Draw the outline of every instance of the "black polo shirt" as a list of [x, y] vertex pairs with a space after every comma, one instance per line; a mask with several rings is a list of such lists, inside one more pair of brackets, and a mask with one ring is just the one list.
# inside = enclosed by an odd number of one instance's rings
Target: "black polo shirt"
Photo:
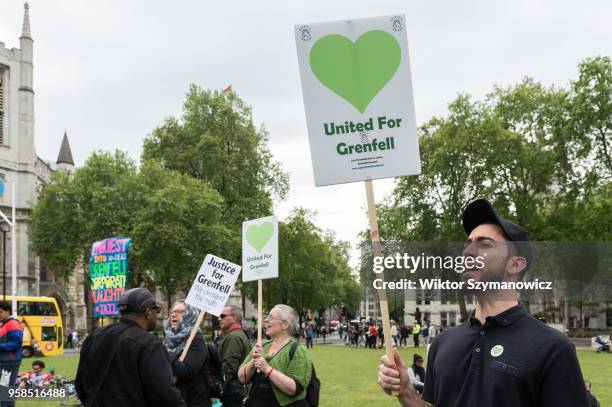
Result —
[[551, 407], [588, 407], [587, 394], [574, 347], [566, 336], [529, 315], [522, 305], [517, 305], [494, 317], [488, 317], [483, 325], [472, 315], [467, 321], [438, 335], [433, 342], [429, 351], [423, 399], [437, 407], [528, 407], [532, 406]]

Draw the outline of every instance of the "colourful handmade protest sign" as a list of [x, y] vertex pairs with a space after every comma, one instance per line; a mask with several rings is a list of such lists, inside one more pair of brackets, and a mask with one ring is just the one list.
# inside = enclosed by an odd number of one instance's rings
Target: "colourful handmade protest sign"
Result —
[[94, 310], [94, 317], [119, 316], [118, 302], [125, 291], [127, 282], [129, 278], [128, 261], [128, 251], [132, 243], [130, 238], [109, 238], [104, 240], [95, 242], [92, 246], [92, 250], [90, 260], [90, 273], [91, 293]]

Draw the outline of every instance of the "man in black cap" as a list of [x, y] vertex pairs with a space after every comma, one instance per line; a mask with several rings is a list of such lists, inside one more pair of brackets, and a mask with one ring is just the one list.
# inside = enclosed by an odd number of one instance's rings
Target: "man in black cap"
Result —
[[136, 407], [155, 406], [184, 407], [185, 404], [179, 392], [172, 384], [172, 370], [169, 358], [160, 340], [154, 335], [149, 334], [156, 328], [156, 318], [162, 306], [146, 288], [135, 288], [126, 291], [119, 302], [121, 317], [118, 323], [96, 330], [89, 335], [82, 345], [76, 380], [76, 388], [78, 396], [85, 406], [127, 406]]
[[[393, 361], [383, 356], [379, 371], [379, 384], [386, 393], [398, 389], [401, 406], [472, 407], [539, 406], [543, 407], [588, 406], [588, 400], [574, 346], [567, 337], [530, 316], [522, 305], [518, 304], [516, 292], [509, 290], [486, 293], [476, 292], [477, 300], [476, 309], [465, 322], [438, 335], [430, 348], [422, 400], [410, 382], [405, 366], [396, 349]], [[464, 245], [463, 255], [467, 258], [481, 259], [483, 267], [466, 270], [462, 276], [462, 281], [521, 281], [533, 257], [527, 230], [512, 222], [499, 217], [488, 201], [480, 199], [468, 204], [463, 213], [463, 226], [468, 237]]]

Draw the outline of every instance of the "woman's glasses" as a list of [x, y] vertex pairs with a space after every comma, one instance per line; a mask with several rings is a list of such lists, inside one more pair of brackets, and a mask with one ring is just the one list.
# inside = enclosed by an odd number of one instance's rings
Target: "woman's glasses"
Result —
[[286, 320], [269, 315], [267, 315], [264, 319], [264, 321], [268, 321], [275, 320], [286, 322]]

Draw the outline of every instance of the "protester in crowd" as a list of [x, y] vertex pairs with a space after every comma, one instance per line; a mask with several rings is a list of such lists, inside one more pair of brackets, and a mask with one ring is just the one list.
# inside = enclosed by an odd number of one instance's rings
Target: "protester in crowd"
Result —
[[378, 341], [377, 343], [379, 348], [381, 348], [383, 347], [385, 342], [384, 331], [382, 325], [379, 325], [377, 329], [377, 337]]
[[361, 327], [357, 326], [354, 326], [353, 329], [353, 342], [356, 348], [359, 347], [359, 343], [362, 332]]
[[49, 384], [53, 378], [53, 375], [49, 373], [45, 373], [44, 370], [46, 366], [44, 362], [40, 360], [34, 360], [31, 365], [33, 370], [22, 376], [19, 385], [22, 389], [27, 387], [36, 388], [46, 388]]
[[378, 331], [376, 327], [373, 322], [372, 322], [369, 328], [368, 333], [367, 343], [367, 347], [371, 349], [375, 349], [376, 347], [378, 336]]
[[393, 345], [398, 346], [398, 329], [396, 324], [395, 321], [391, 321], [391, 336], [393, 341]]
[[425, 369], [423, 366], [423, 358], [418, 354], [413, 354], [413, 365], [409, 366], [407, 370], [410, 381], [413, 385], [418, 393], [422, 393], [424, 387], [425, 375]]
[[72, 332], [69, 328], [66, 333], [65, 336], [66, 348], [71, 348], [73, 347], [72, 340]]
[[320, 332], [321, 330], [321, 335], [323, 338], [323, 343], [327, 343], [326, 342], [327, 329], [326, 326], [322, 326]]
[[353, 345], [354, 335], [354, 328], [350, 323], [347, 327], [345, 337], [345, 344], [347, 344], [351, 346]]
[[[256, 344], [251, 353], [245, 360], [238, 373], [239, 379], [244, 384], [251, 383], [251, 388], [246, 406], [251, 407], [275, 407], [286, 406], [304, 399], [306, 395], [306, 390], [311, 380], [312, 366], [308, 353], [305, 347], [301, 345], [293, 345], [292, 332], [298, 327], [298, 317], [296, 311], [287, 305], [279, 304], [272, 308], [265, 320], [266, 333], [272, 339], [261, 344]], [[290, 355], [293, 346], [294, 354]]]
[[80, 345], [79, 340], [79, 336], [77, 331], [75, 329], [72, 333], [72, 335], [71, 342], [74, 348], [78, 350]]
[[231, 305], [225, 307], [219, 317], [219, 321], [223, 334], [219, 342], [219, 350], [225, 382], [225, 386], [221, 400], [224, 407], [241, 407], [243, 399], [247, 396], [246, 391], [238, 379], [238, 371], [242, 362], [249, 354], [251, 350], [251, 345], [241, 326], [242, 320], [242, 310], [238, 307]]
[[589, 380], [585, 380], [585, 385], [587, 392], [588, 400], [589, 402], [588, 407], [600, 407], [600, 404], [592, 392], [592, 385], [590, 381]]
[[[5, 386], [16, 383], [17, 375], [21, 363], [22, 357], [23, 329], [19, 321], [11, 316], [11, 304], [5, 301], [0, 301], [0, 373], [5, 370], [10, 376]], [[14, 401], [1, 401], [0, 406], [14, 406]]]
[[400, 346], [407, 346], [407, 340], [410, 334], [409, 328], [404, 324], [402, 324], [400, 328]]
[[437, 333], [436, 325], [432, 323], [430, 323], [428, 329], [428, 342], [426, 342], [430, 345], [436, 337]]
[[313, 343], [314, 335], [315, 335], [314, 328], [311, 322], [310, 321], [304, 331], [305, 336], [306, 340], [306, 346], [307, 348], [311, 348], [313, 347]]
[[[404, 364], [396, 349], [392, 360], [383, 355], [379, 371], [379, 384], [388, 394], [393, 390], [399, 391], [399, 401], [402, 406], [468, 406], [483, 405], [499, 407], [511, 406], [532, 407], [548, 406], [563, 407], [588, 406], [588, 398], [574, 346], [566, 336], [529, 315], [523, 306], [518, 304], [516, 291], [512, 290], [480, 290], [474, 293], [477, 298], [476, 308], [464, 323], [437, 335], [430, 348], [422, 400], [410, 381]], [[463, 212], [463, 226], [468, 237], [464, 245], [463, 255], [466, 263], [469, 259], [474, 267], [469, 267], [462, 273], [462, 280], [471, 279], [482, 282], [520, 281], [532, 262], [533, 254], [526, 229], [499, 216], [488, 201], [480, 199], [469, 204]]]
[[157, 316], [161, 309], [161, 303], [145, 288], [133, 288], [125, 292], [119, 302], [121, 317], [119, 322], [93, 331], [85, 340], [81, 350], [76, 379], [76, 390], [79, 398], [85, 406], [144, 406], [186, 407], [180, 393], [172, 384], [172, 368], [167, 352], [159, 339], [154, 335], [148, 334], [156, 329]]
[[164, 345], [172, 361], [172, 367], [175, 384], [188, 407], [211, 407], [210, 394], [204, 374], [204, 364], [207, 363], [208, 351], [201, 330], [197, 331], [183, 361], [179, 361], [197, 318], [198, 314], [197, 309], [187, 304], [183, 300], [179, 300], [174, 303], [164, 327], [165, 338]]
[[428, 329], [428, 334], [426, 346], [426, 351], [427, 355], [429, 354], [429, 350], [434, 340], [438, 333], [436, 327], [436, 325], [430, 322], [427, 331]]
[[422, 327], [421, 328], [421, 334], [423, 338], [423, 344], [426, 346], [428, 342], [428, 338], [429, 330], [428, 328], [430, 324], [430, 321], [428, 320], [424, 320], [424, 323]]
[[419, 338], [421, 330], [421, 327], [418, 321], [416, 321], [413, 326], [412, 331], [413, 339], [414, 343], [414, 347], [417, 348], [419, 347]]

